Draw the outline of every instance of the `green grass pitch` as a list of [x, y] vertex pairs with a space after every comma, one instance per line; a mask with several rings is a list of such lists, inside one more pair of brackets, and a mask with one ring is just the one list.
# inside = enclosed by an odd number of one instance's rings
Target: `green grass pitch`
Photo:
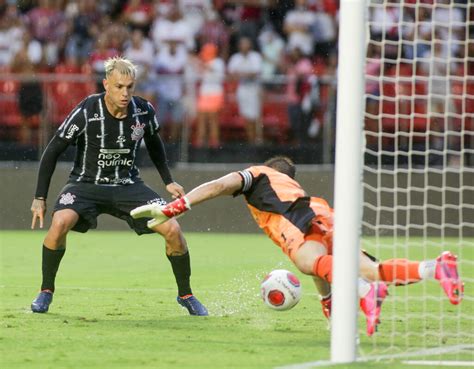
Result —
[[[0, 367], [5, 369], [24, 368], [96, 369], [121, 368], [267, 368], [329, 359], [330, 336], [311, 279], [300, 274], [276, 246], [263, 235], [248, 235], [193, 233], [186, 234], [192, 258], [192, 282], [194, 293], [209, 309], [211, 317], [190, 317], [175, 301], [176, 287], [169, 263], [165, 256], [162, 238], [154, 235], [138, 237], [131, 232], [91, 232], [84, 235], [71, 233], [68, 240], [68, 248], [58, 274], [55, 298], [48, 314], [31, 314], [29, 305], [37, 293], [40, 281], [41, 247], [44, 231], [6, 232], [0, 232], [1, 249], [0, 280], [1, 305], [0, 318]], [[474, 307], [472, 297], [458, 307], [449, 306], [436, 282], [428, 282], [402, 288], [391, 288], [382, 313], [383, 322], [374, 338], [368, 338], [362, 333], [366, 326], [361, 318], [361, 351], [367, 355], [396, 353], [414, 347], [432, 347], [472, 343]], [[275, 268], [285, 268], [296, 272], [303, 284], [303, 299], [295, 308], [286, 312], [272, 311], [264, 306], [259, 296], [259, 284], [265, 274]], [[426, 361], [442, 359], [473, 360], [472, 351], [450, 355], [426, 357]], [[351, 368], [378, 368], [379, 362], [353, 364]], [[388, 368], [404, 367], [398, 360], [383, 363]], [[463, 275], [473, 280], [473, 268], [462, 268]], [[409, 257], [422, 258], [421, 249], [413, 248]], [[424, 310], [433, 315], [421, 320], [416, 313]], [[464, 258], [474, 259], [472, 247], [463, 253]], [[472, 284], [466, 284], [466, 295], [472, 294]], [[423, 293], [431, 298], [416, 300]], [[420, 339], [419, 332], [429, 332]], [[433, 258], [439, 250], [433, 250]], [[400, 333], [392, 334], [393, 329]]]

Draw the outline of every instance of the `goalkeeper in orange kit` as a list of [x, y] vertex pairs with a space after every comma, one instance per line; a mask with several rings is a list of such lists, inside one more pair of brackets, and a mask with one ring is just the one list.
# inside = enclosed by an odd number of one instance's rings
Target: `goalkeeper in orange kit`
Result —
[[[253, 166], [241, 171], [231, 173], [220, 178], [200, 185], [184, 196], [166, 205], [151, 204], [139, 207], [131, 211], [131, 216], [135, 218], [149, 217], [148, 225], [151, 227], [183, 214], [193, 206], [210, 199], [223, 195], [244, 196], [251, 214], [259, 226], [282, 250], [302, 273], [312, 276], [322, 297], [323, 312], [329, 319], [331, 307], [332, 257], [333, 211], [324, 199], [308, 196], [299, 183], [294, 180], [296, 171], [294, 163], [288, 157], [274, 157], [260, 166]], [[358, 290], [360, 301], [360, 306], [366, 317], [368, 336], [372, 335], [376, 330], [383, 301], [387, 295], [387, 284], [404, 285], [417, 282], [423, 279], [435, 279], [439, 281], [451, 303], [456, 305], [461, 302], [464, 287], [458, 275], [456, 256], [446, 250], [437, 259], [418, 262], [405, 259], [393, 259], [380, 262], [365, 252], [361, 252], [360, 259]]]

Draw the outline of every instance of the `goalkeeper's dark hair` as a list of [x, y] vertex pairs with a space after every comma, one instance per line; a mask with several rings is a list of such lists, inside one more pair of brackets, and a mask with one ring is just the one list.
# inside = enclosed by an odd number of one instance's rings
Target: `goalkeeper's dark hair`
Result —
[[290, 178], [294, 179], [296, 174], [296, 168], [294, 162], [289, 158], [285, 156], [276, 156], [264, 162], [264, 165], [274, 169], [289, 176]]

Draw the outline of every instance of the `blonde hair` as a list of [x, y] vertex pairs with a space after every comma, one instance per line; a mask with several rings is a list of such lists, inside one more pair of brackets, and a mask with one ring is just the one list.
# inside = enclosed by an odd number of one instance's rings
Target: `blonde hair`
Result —
[[115, 56], [117, 57], [108, 58], [104, 63], [106, 78], [107, 78], [112, 74], [114, 70], [117, 70], [120, 74], [125, 75], [131, 76], [132, 78], [136, 78], [137, 68], [130, 60], [123, 57]]

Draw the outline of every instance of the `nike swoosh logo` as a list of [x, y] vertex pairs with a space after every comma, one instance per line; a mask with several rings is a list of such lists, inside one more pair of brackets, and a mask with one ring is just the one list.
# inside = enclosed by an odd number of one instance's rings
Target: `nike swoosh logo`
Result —
[[102, 138], [106, 136], [108, 134], [104, 134], [102, 135], [98, 135], [95, 137], [99, 138]]

